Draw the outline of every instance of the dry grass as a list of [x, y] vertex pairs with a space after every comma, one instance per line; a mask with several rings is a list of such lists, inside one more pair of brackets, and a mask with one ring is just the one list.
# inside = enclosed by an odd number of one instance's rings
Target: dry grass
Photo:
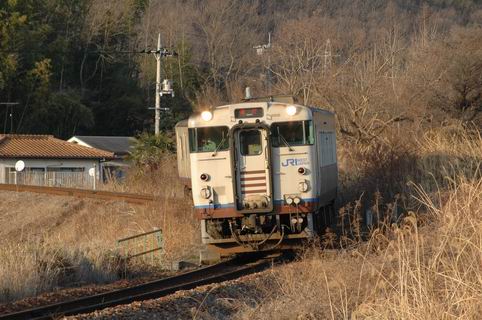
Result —
[[426, 132], [421, 138], [416, 141], [418, 152], [422, 156], [417, 159], [416, 167], [418, 168], [419, 177], [412, 177], [428, 192], [435, 192], [459, 178], [470, 179], [482, 177], [482, 137], [480, 131], [474, 130], [463, 130], [457, 127], [449, 127], [442, 130], [432, 131]]
[[[241, 307], [235, 317], [241, 319], [263, 319], [275, 317], [282, 319], [357, 319], [361, 318], [390, 319], [445, 319], [452, 318], [475, 319], [482, 313], [482, 180], [482, 137], [459, 129], [428, 132], [407, 148], [383, 146], [367, 149], [359, 166], [345, 172], [353, 177], [344, 181], [344, 191], [350, 201], [341, 208], [342, 217], [338, 226], [338, 234], [332, 233], [321, 239], [323, 246], [342, 249], [321, 251], [310, 248], [301, 256], [300, 261], [274, 270], [259, 290], [264, 297], [236, 298]], [[191, 217], [190, 205], [169, 159], [156, 172], [135, 172], [122, 184], [110, 184], [109, 189], [156, 194], [162, 200], [151, 207], [144, 207], [66, 198], [31, 195], [21, 200], [17, 194], [0, 193], [0, 219], [3, 226], [0, 236], [7, 240], [0, 245], [0, 301], [6, 301], [50, 290], [56, 287], [92, 282], [111, 281], [119, 276], [119, 260], [114, 251], [116, 239], [158, 227], [163, 228], [166, 246], [163, 258], [165, 262], [195, 254], [199, 240], [198, 224]], [[378, 218], [372, 230], [361, 227], [363, 213], [369, 207]], [[352, 148], [352, 159], [345, 160], [347, 164], [363, 155]], [[397, 221], [398, 211], [405, 212]], [[140, 266], [128, 266], [134, 270]]]
[[[475, 319], [482, 311], [482, 178], [475, 181], [460, 180], [449, 192], [447, 200], [437, 199], [433, 201], [428, 193], [420, 191], [420, 200], [426, 207], [433, 222], [419, 230], [415, 216], [406, 217], [403, 225], [393, 229], [393, 237], [388, 246], [382, 253], [388, 263], [378, 268], [379, 274], [374, 290], [376, 299], [368, 299], [357, 308], [356, 313], [363, 317], [392, 318], [435, 318], [439, 319], [454, 318]], [[437, 203], [444, 203], [440, 207]]]
[[[0, 303], [34, 295], [60, 287], [74, 286], [90, 283], [103, 283], [118, 279], [123, 273], [136, 274], [150, 269], [151, 260], [134, 259], [126, 266], [120, 259], [115, 240], [159, 228], [163, 229], [164, 248], [159, 262], [165, 266], [170, 266], [173, 261], [195, 257], [198, 251], [199, 237], [198, 223], [192, 216], [191, 201], [183, 195], [184, 190], [177, 178], [176, 170], [168, 160], [163, 167], [151, 174], [133, 172], [124, 183], [114, 186], [122, 191], [139, 192], [157, 195], [160, 200], [149, 206], [131, 205], [119, 202], [110, 202], [35, 194], [4, 192], [0, 194], [0, 239]], [[159, 269], [158, 261], [153, 261]]]
[[417, 319], [477, 319], [482, 311], [482, 211], [482, 179], [474, 182], [460, 181], [449, 193], [449, 197], [441, 208], [425, 193], [420, 193], [420, 199], [428, 209], [433, 222], [420, 228], [414, 214], [407, 216], [400, 226], [393, 226], [384, 233], [375, 232], [369, 241], [352, 250], [337, 252], [310, 251], [297, 262], [272, 271], [272, 280], [264, 289], [266, 297], [253, 307], [247, 302], [244, 310], [236, 316], [240, 319], [266, 319], [276, 314], [279, 319]]
[[[340, 221], [341, 235], [322, 238], [323, 244], [341, 245], [342, 251], [321, 251], [310, 248], [300, 257], [300, 261], [272, 271], [271, 280], [261, 290], [267, 294], [254, 305], [248, 298], [244, 303], [244, 309], [235, 316], [239, 319], [265, 319], [274, 316], [281, 319], [479, 319], [482, 312], [482, 179], [480, 169], [482, 161], [482, 140], [480, 135], [469, 135], [459, 130], [453, 131], [429, 132], [418, 141], [417, 160], [407, 174], [420, 173], [407, 189], [408, 193], [404, 197], [413, 199], [417, 212], [407, 212], [398, 224], [392, 224], [390, 219], [380, 219], [380, 224], [372, 230], [368, 241], [362, 241], [356, 213], [362, 212], [363, 205], [361, 199], [341, 208], [345, 218]], [[369, 205], [383, 217], [393, 217], [393, 205], [384, 204], [379, 192]], [[433, 161], [434, 154], [438, 160]]]

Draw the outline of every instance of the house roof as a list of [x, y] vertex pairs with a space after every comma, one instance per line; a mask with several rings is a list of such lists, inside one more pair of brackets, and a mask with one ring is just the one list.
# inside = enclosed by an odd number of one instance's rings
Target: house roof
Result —
[[108, 151], [118, 155], [124, 155], [130, 153], [130, 152], [137, 140], [133, 137], [121, 136], [74, 136], [67, 141], [72, 142], [76, 142], [80, 141], [89, 146], [95, 148]]
[[113, 159], [114, 157], [113, 153], [102, 150], [82, 146], [58, 139], [50, 135], [25, 135], [9, 134], [7, 135], [0, 135], [0, 158], [40, 158], [45, 159], [49, 158], [62, 159]]

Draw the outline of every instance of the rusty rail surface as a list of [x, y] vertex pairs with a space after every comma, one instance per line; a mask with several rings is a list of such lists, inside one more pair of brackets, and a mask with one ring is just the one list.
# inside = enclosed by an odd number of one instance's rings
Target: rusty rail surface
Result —
[[279, 255], [273, 256], [260, 255], [252, 257], [240, 259], [238, 258], [195, 270], [176, 276], [158, 280], [135, 286], [104, 293], [40, 307], [8, 314], [0, 315], [0, 320], [7, 319], [15, 320], [20, 319], [57, 319], [63, 316], [75, 315], [129, 303], [166, 296], [180, 290], [188, 290], [202, 285], [221, 282], [237, 278], [241, 276], [261, 271], [272, 266], [274, 263], [278, 263], [290, 260], [285, 256]]
[[72, 188], [54, 187], [35, 186], [27, 185], [4, 184], [0, 184], [0, 190], [19, 192], [28, 192], [66, 196], [72, 196], [82, 198], [91, 198], [105, 200], [122, 200], [131, 203], [142, 204], [146, 204], [155, 200], [155, 197], [151, 195], [139, 194], [125, 193], [106, 191], [102, 191]]

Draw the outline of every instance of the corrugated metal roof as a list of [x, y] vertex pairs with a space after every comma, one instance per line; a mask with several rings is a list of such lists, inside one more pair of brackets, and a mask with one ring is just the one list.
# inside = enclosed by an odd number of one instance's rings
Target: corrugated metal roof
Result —
[[119, 155], [128, 154], [131, 150], [137, 140], [133, 137], [119, 136], [75, 136], [70, 139], [75, 138], [95, 148], [108, 151]]
[[67, 159], [113, 159], [114, 157], [113, 153], [102, 150], [82, 146], [58, 139], [50, 135], [23, 135], [9, 134], [7, 135], [0, 135], [0, 158], [44, 158]]

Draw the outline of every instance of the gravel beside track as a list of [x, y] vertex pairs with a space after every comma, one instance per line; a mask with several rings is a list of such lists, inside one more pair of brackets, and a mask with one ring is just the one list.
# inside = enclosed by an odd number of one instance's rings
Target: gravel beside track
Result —
[[250, 308], [254, 307], [271, 294], [265, 290], [267, 281], [271, 281], [272, 275], [271, 269], [261, 272], [245, 276], [235, 280], [201, 286], [191, 290], [180, 291], [168, 296], [156, 299], [134, 302], [130, 304], [105, 309], [85, 314], [63, 318], [70, 320], [138, 319], [211, 319], [228, 319], [249, 306]]
[[228, 280], [235, 279], [245, 275], [260, 271], [270, 267], [274, 261], [278, 262], [286, 260], [284, 256], [275, 256], [267, 257], [263, 256], [252, 256], [247, 259], [235, 259], [182, 274], [177, 276], [151, 282], [136, 286], [78, 299], [55, 304], [11, 314], [0, 316], [0, 319], [56, 319], [60, 316], [65, 315], [72, 315], [79, 314], [130, 303], [137, 301], [142, 301], [160, 297], [166, 296], [180, 290], [185, 290], [195, 288], [203, 285], [222, 282]]
[[37, 296], [25, 298], [20, 300], [8, 303], [0, 304], [0, 316], [5, 314], [17, 312], [28, 309], [35, 308], [65, 301], [107, 292], [133, 286], [156, 280], [162, 278], [175, 275], [173, 272], [164, 272], [131, 279], [124, 279], [106, 284], [88, 285], [72, 288], [59, 289], [53, 292], [44, 293]]

